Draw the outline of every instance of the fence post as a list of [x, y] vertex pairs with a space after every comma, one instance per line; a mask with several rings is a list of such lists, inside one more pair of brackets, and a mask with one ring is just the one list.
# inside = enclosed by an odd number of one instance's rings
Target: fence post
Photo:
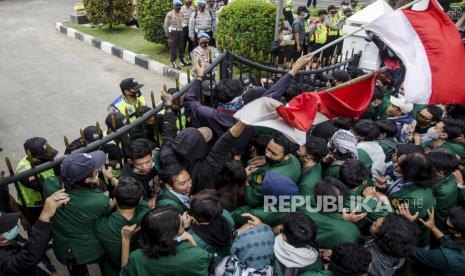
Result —
[[230, 79], [231, 77], [232, 72], [230, 71], [230, 67], [232, 67], [232, 65], [231, 56], [229, 51], [226, 51], [226, 55], [224, 57], [221, 61], [220, 66], [220, 78], [221, 80], [226, 79]]

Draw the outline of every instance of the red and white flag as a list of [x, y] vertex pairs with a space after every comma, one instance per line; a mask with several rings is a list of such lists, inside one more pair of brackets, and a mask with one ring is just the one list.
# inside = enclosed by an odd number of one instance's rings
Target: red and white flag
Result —
[[430, 0], [426, 9], [419, 11], [414, 8], [424, 3], [417, 4], [411, 9], [396, 10], [381, 17], [369, 24], [365, 29], [373, 32], [380, 37], [383, 42], [393, 50], [402, 61], [406, 68], [406, 74], [404, 84], [405, 97], [408, 102], [420, 104], [433, 104], [440, 103], [444, 104], [455, 103], [465, 104], [465, 84], [463, 80], [465, 65], [465, 48], [459, 33], [451, 20], [442, 10], [436, 0]]
[[312, 126], [325, 120], [337, 117], [357, 117], [363, 113], [371, 102], [374, 90], [376, 73], [371, 76], [363, 80], [353, 83], [330, 92], [326, 91], [318, 92], [307, 92], [295, 97], [285, 106], [280, 102], [274, 99], [267, 97], [260, 98], [248, 104], [235, 113], [234, 117], [249, 125], [268, 127], [280, 131], [290, 139], [300, 145], [306, 144], [306, 133]]

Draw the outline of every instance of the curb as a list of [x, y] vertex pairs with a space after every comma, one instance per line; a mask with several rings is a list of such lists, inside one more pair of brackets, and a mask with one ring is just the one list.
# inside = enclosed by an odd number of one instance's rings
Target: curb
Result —
[[182, 86], [188, 83], [187, 78], [187, 74], [171, 68], [159, 62], [153, 60], [144, 55], [138, 54], [120, 47], [108, 42], [100, 40], [94, 37], [69, 27], [60, 22], [56, 22], [55, 26], [57, 31], [70, 37], [91, 45], [108, 54], [122, 59], [127, 62], [141, 67], [152, 72], [160, 74], [167, 77], [174, 78], [179, 77], [179, 81]]

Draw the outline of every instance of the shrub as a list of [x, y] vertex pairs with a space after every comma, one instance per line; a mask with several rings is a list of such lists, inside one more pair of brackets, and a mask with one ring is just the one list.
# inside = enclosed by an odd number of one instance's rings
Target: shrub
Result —
[[166, 43], [166, 39], [164, 30], [163, 26], [166, 15], [172, 8], [172, 0], [139, 0], [137, 7], [137, 18], [139, 23], [145, 39], [149, 41], [162, 44]]
[[86, 15], [90, 22], [95, 25], [100, 24], [109, 24], [111, 30], [113, 25], [125, 23], [131, 20], [134, 9], [132, 4], [132, 0], [82, 0], [86, 10]]
[[269, 51], [270, 45], [274, 38], [274, 31], [276, 11], [276, 6], [263, 0], [237, 0], [223, 8], [218, 17], [218, 26], [216, 36], [217, 47], [221, 49], [224, 45], [228, 50], [232, 49], [235, 53], [252, 60], [260, 62], [260, 50], [266, 55]]

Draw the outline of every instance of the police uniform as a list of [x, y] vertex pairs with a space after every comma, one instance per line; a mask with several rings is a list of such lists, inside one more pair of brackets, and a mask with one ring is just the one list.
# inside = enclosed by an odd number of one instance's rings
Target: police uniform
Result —
[[327, 27], [325, 23], [317, 20], [313, 22], [311, 28], [309, 32], [310, 50], [310, 52], [316, 51], [318, 49], [325, 45], [325, 44], [327, 40]]
[[146, 105], [146, 101], [142, 95], [137, 96], [134, 103], [129, 102], [127, 98], [124, 95], [125, 91], [132, 89], [133, 90], [139, 90], [144, 85], [139, 83], [133, 78], [129, 78], [124, 80], [120, 83], [120, 87], [123, 95], [121, 95], [111, 103], [108, 109], [110, 113], [114, 112], [118, 112], [124, 116], [126, 116], [126, 108], [129, 116], [129, 122], [133, 122], [137, 118], [136, 115], [137, 109], [139, 105], [144, 106]]
[[[210, 62], [210, 50], [212, 53], [212, 59], [213, 59], [218, 56], [218, 53], [215, 47], [209, 46], [205, 48], [204, 48], [200, 45], [199, 45], [192, 51], [191, 56], [192, 60], [196, 63], [197, 63], [199, 58], [208, 66]], [[207, 33], [200, 32], [198, 35], [198, 39], [202, 41], [202, 38], [206, 38], [210, 39], [210, 38]]]
[[189, 38], [189, 23], [190, 17], [193, 12], [193, 10], [192, 6], [187, 6], [189, 5], [184, 4], [181, 9], [182, 18], [183, 38], [183, 54], [186, 47], [187, 45], [188, 49], [188, 53], [189, 53], [194, 49], [194, 45], [192, 41]]
[[209, 45], [212, 46], [214, 45], [214, 41], [213, 36], [215, 29], [215, 18], [213, 14], [205, 8], [205, 11], [200, 11], [200, 6], [205, 6], [206, 4], [205, 0], [198, 0], [199, 10], [192, 13], [190, 18], [189, 25], [189, 38], [193, 41], [195, 46], [199, 45], [198, 44], [198, 40], [197, 35], [199, 32], [203, 32], [207, 33], [210, 37]]
[[179, 67], [176, 63], [176, 59], [179, 58], [183, 66], [189, 65], [183, 60], [184, 49], [183, 48], [184, 44], [183, 39], [183, 28], [182, 26], [183, 16], [180, 10], [183, 3], [179, 0], [174, 0], [173, 3], [174, 9], [167, 13], [164, 22], [164, 31], [168, 38], [168, 43], [170, 54], [170, 60], [174, 69], [179, 69]]

